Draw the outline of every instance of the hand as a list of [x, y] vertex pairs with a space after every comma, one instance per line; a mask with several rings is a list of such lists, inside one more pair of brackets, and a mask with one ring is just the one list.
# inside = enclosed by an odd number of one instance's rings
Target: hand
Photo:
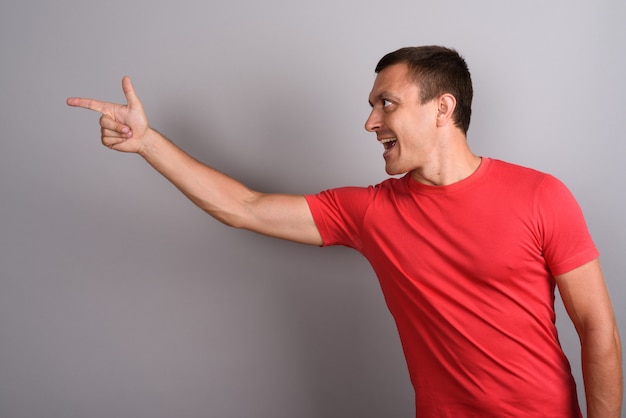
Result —
[[129, 77], [124, 77], [122, 81], [122, 87], [127, 101], [126, 105], [117, 104], [90, 99], [73, 97], [67, 99], [67, 105], [75, 107], [79, 107], [96, 111], [102, 113], [100, 120], [102, 144], [112, 149], [123, 152], [131, 152], [140, 153], [143, 146], [143, 138], [149, 129], [147, 118], [142, 105], [135, 92]]

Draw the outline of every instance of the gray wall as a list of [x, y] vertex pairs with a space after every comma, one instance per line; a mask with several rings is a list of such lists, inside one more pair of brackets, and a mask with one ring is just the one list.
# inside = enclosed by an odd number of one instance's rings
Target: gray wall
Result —
[[[542, 169], [561, 178], [578, 198], [600, 251], [619, 322], [625, 324], [623, 260], [626, 249], [624, 158], [626, 7], [624, 1], [445, 1], [371, 0], [263, 1], [33, 1], [4, 0], [0, 6], [0, 135], [0, 417], [66, 417], [409, 417], [413, 414], [412, 393], [395, 329], [369, 266], [359, 254], [343, 248], [318, 249], [274, 240], [224, 227], [197, 209], [137, 156], [117, 154], [99, 145], [98, 114], [65, 107], [64, 98], [75, 95], [122, 101], [120, 77], [130, 74], [153, 124], [194, 156], [262, 191], [306, 193], [341, 185], [369, 185], [385, 178], [380, 145], [363, 129], [375, 63], [384, 53], [405, 45], [440, 44], [456, 47], [467, 59], [475, 79], [475, 111], [469, 139], [476, 153]], [[582, 387], [577, 336], [559, 306], [561, 338]]]

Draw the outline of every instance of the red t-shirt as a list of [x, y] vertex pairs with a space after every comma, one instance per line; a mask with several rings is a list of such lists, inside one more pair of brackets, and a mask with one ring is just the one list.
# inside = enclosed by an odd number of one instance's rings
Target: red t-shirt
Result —
[[598, 253], [589, 234], [580, 208], [567, 188], [552, 176], [533, 170], [483, 157], [479, 170], [465, 180], [445, 187], [428, 186], [414, 181], [409, 174], [368, 188], [339, 188], [306, 197], [325, 245], [344, 245], [358, 250], [369, 260], [378, 277], [388, 306], [396, 322], [416, 396], [416, 412], [419, 417], [581, 417], [570, 367], [559, 343], [555, 324], [553, 275], [563, 274], [596, 258]]

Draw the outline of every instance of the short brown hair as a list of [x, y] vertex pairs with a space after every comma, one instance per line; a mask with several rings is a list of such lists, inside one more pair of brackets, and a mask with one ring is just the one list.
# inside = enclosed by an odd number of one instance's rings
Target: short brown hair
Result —
[[470, 73], [466, 62], [455, 50], [439, 46], [421, 46], [419, 47], [406, 47], [387, 54], [378, 63], [374, 72], [378, 73], [391, 65], [403, 63], [408, 65], [410, 73], [420, 90], [422, 104], [434, 99], [445, 93], [453, 94], [457, 102], [453, 115], [454, 124], [467, 135], [471, 116], [471, 104], [473, 96], [473, 91]]

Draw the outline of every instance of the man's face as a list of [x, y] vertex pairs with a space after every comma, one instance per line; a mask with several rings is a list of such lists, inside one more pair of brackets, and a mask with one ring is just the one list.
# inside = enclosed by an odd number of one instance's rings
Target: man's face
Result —
[[406, 64], [397, 64], [386, 68], [378, 73], [369, 97], [369, 102], [372, 107], [372, 111], [365, 125], [366, 130], [376, 133], [377, 139], [384, 147], [383, 157], [386, 163], [386, 172], [390, 175], [402, 174], [422, 167], [433, 155], [434, 150], [437, 115], [437, 101], [433, 100], [425, 104], [421, 104], [419, 86], [408, 77], [408, 68]]

